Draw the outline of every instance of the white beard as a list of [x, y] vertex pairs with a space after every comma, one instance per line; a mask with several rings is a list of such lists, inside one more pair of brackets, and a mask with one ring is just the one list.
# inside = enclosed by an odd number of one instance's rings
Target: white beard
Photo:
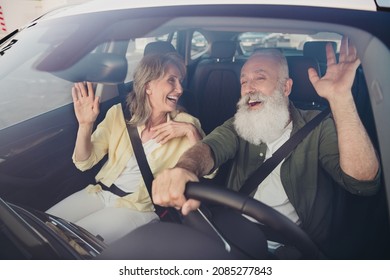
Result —
[[[237, 102], [238, 109], [235, 115], [234, 125], [236, 130], [240, 137], [255, 145], [259, 145], [261, 142], [270, 143], [280, 137], [290, 118], [288, 107], [288, 98], [286, 98], [281, 90], [278, 89], [270, 96], [265, 95], [260, 92], [249, 94], [244, 97], [241, 97], [238, 103]], [[262, 107], [257, 110], [251, 110], [248, 104], [249, 99], [262, 101], [263, 103]]]

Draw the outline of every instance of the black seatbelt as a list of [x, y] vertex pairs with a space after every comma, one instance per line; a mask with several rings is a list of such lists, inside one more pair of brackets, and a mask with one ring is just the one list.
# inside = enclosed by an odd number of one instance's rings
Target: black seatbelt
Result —
[[287, 140], [279, 149], [256, 170], [250, 176], [245, 182], [239, 192], [244, 193], [242, 194], [250, 195], [281, 161], [288, 156], [291, 151], [306, 137], [310, 131], [312, 131], [330, 112], [330, 108], [326, 108], [320, 113], [311, 120], [304, 126]]
[[[147, 189], [150, 197], [152, 200], [152, 184], [154, 177], [147, 160], [143, 147], [142, 142], [139, 136], [138, 131], [136, 126], [131, 125], [127, 123], [127, 128], [132, 145], [134, 153], [140, 170]], [[160, 217], [161, 220], [166, 220], [178, 222], [181, 222], [181, 220], [179, 212], [173, 208], [167, 208], [159, 206], [154, 204], [156, 214]]]
[[151, 196], [151, 188], [154, 177], [152, 172], [147, 161], [146, 156], [144, 152], [142, 143], [138, 133], [137, 127], [129, 124], [127, 124], [127, 127], [129, 135], [137, 162], [139, 167], [146, 186], [150, 196]]

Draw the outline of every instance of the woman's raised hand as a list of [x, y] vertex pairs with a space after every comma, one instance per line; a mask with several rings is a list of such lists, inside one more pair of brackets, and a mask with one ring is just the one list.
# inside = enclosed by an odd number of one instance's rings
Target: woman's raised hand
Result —
[[80, 82], [73, 85], [72, 90], [72, 95], [76, 117], [80, 125], [83, 124], [93, 124], [95, 121], [99, 113], [99, 97], [95, 97], [93, 88], [92, 83], [88, 82], [86, 83]]

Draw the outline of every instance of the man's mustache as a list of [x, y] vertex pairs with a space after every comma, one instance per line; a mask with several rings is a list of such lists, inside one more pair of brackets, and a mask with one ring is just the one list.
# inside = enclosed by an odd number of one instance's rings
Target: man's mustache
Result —
[[248, 105], [249, 101], [253, 101], [264, 102], [268, 99], [271, 98], [261, 92], [253, 92], [255, 93], [250, 93], [246, 95], [241, 97], [237, 105], [240, 107], [247, 105]]

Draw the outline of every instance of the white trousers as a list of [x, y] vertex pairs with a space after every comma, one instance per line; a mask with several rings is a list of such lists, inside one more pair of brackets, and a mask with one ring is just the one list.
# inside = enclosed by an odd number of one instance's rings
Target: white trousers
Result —
[[105, 243], [109, 244], [117, 240], [138, 227], [153, 221], [159, 221], [158, 216], [153, 212], [142, 212], [124, 207], [120, 208], [114, 206], [114, 202], [118, 197], [110, 192], [106, 191], [102, 191], [97, 193], [88, 193], [86, 188], [71, 195], [58, 203], [46, 211], [49, 214], [59, 217], [76, 224], [84, 228], [94, 235], [99, 235], [103, 238]]

